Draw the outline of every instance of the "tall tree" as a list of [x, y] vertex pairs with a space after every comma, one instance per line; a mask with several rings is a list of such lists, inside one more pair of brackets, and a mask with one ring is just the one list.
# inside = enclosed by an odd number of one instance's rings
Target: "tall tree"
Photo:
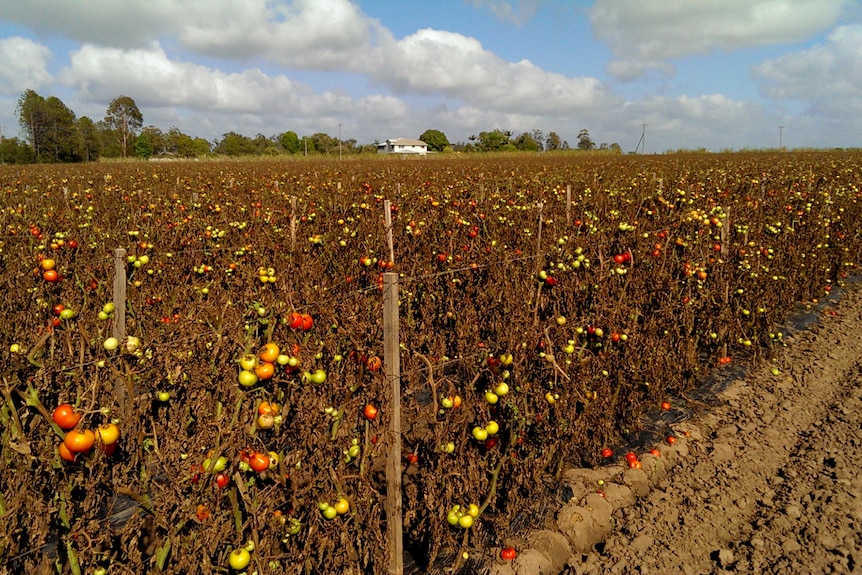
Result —
[[83, 116], [77, 120], [77, 128], [80, 145], [82, 160], [87, 162], [98, 160], [101, 153], [101, 141], [97, 125], [88, 116]]
[[288, 131], [281, 134], [278, 138], [279, 142], [284, 150], [288, 153], [295, 154], [299, 152], [301, 147], [299, 138], [295, 131]]
[[541, 144], [535, 140], [532, 134], [527, 132], [524, 132], [513, 141], [514, 146], [519, 150], [536, 152], [541, 150]]
[[122, 152], [123, 157], [127, 156], [131, 142], [133, 141], [138, 131], [143, 124], [143, 117], [134, 100], [130, 97], [122, 95], [116, 98], [110, 103], [106, 111], [105, 124], [116, 133]]
[[429, 149], [437, 152], [441, 152], [450, 147], [450, 143], [447, 137], [442, 131], [434, 129], [428, 129], [418, 138], [427, 144], [428, 144]]
[[595, 142], [591, 139], [588, 129], [582, 129], [578, 135], [578, 149], [586, 151], [592, 150], [596, 148]]
[[33, 158], [38, 161], [38, 157], [44, 140], [45, 127], [46, 123], [45, 110], [45, 99], [33, 90], [27, 89], [19, 98], [16, 110], [20, 127], [26, 132], [26, 138], [30, 144]]
[[552, 131], [548, 135], [546, 141], [545, 149], [549, 151], [562, 149], [562, 142], [560, 136], [556, 132]]

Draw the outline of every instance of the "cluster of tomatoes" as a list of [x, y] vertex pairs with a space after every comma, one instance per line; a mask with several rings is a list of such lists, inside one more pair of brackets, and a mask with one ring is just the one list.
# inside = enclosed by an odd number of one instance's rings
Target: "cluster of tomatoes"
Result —
[[42, 278], [45, 282], [54, 284], [62, 281], [64, 277], [56, 268], [56, 260], [49, 258], [42, 258], [39, 263], [39, 267], [36, 271], [36, 274], [41, 273]]
[[106, 455], [112, 455], [116, 449], [120, 436], [120, 430], [116, 423], [111, 422], [100, 425], [95, 431], [80, 426], [82, 415], [71, 404], [65, 403], [56, 407], [52, 415], [53, 422], [66, 432], [63, 441], [58, 444], [58, 452], [61, 458], [69, 462], [74, 462], [79, 454], [89, 453], [97, 443]]

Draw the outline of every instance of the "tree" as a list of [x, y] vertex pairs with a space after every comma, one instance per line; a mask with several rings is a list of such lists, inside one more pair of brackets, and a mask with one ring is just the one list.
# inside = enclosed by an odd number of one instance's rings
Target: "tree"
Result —
[[524, 132], [513, 141], [515, 148], [522, 151], [527, 151], [536, 152], [541, 150], [541, 145], [536, 141], [531, 133]]
[[254, 154], [254, 143], [247, 137], [234, 132], [229, 132], [224, 134], [222, 140], [216, 143], [214, 150], [215, 153], [230, 156], [250, 155]]
[[418, 139], [426, 143], [429, 149], [438, 152], [442, 152], [451, 146], [445, 134], [441, 131], [434, 129], [429, 129], [422, 133], [422, 134]]
[[15, 137], [11, 138], [7, 138], [0, 136], [0, 164], [25, 164], [32, 163], [34, 159], [31, 148], [28, 143]]
[[290, 154], [295, 154], [301, 151], [301, 147], [299, 138], [295, 131], [288, 131], [281, 134], [278, 138], [278, 140], [284, 150]]
[[589, 131], [587, 129], [583, 129], [579, 132], [578, 139], [578, 144], [577, 146], [579, 150], [587, 151], [595, 149], [596, 145], [590, 137]]
[[312, 148], [320, 153], [327, 154], [334, 150], [337, 151], [339, 143], [338, 139], [330, 136], [324, 133], [316, 133], [309, 137], [309, 152]]
[[28, 88], [20, 97], [17, 104], [16, 113], [18, 117], [20, 127], [25, 131], [27, 139], [30, 145], [33, 159], [37, 162], [44, 140], [45, 126], [46, 122], [45, 111], [45, 102], [44, 98], [34, 91]]
[[560, 136], [555, 132], [551, 131], [548, 135], [546, 141], [545, 149], [549, 151], [562, 149], [562, 142]]
[[102, 145], [97, 125], [88, 116], [83, 116], [77, 120], [77, 129], [82, 160], [87, 162], [92, 161], [96, 161], [100, 157]]
[[531, 134], [532, 137], [539, 147], [539, 151], [543, 151], [543, 144], [545, 141], [543, 131], [538, 129], [534, 129]]
[[153, 146], [150, 140], [143, 134], [138, 135], [134, 143], [134, 150], [135, 156], [144, 159], [149, 159], [153, 154]]
[[481, 132], [478, 138], [479, 142], [478, 146], [480, 150], [487, 152], [494, 151], [500, 151], [509, 141], [508, 137], [505, 132], [498, 129], [491, 132]]
[[137, 106], [132, 98], [127, 96], [120, 96], [112, 101], [109, 105], [106, 112], [105, 123], [109, 128], [115, 132], [122, 151], [122, 156], [126, 157], [130, 144], [143, 124], [143, 117]]

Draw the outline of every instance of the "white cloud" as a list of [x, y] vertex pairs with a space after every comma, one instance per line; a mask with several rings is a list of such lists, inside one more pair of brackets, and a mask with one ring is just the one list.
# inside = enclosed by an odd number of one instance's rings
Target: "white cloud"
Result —
[[862, 25], [840, 26], [829, 34], [825, 43], [803, 51], [788, 54], [766, 62], [757, 67], [755, 73], [761, 78], [763, 94], [775, 99], [794, 99], [809, 103], [810, 110], [819, 114], [826, 113], [855, 118], [862, 116]]
[[51, 52], [48, 48], [28, 39], [19, 37], [0, 38], [0, 94], [7, 95], [19, 95], [29, 88], [38, 91], [51, 83], [51, 77], [47, 69], [47, 64], [51, 56]]
[[632, 79], [651, 69], [661, 68], [661, 62], [668, 59], [708, 53], [718, 50], [734, 50], [755, 46], [802, 41], [829, 28], [836, 23], [844, 8], [852, 0], [597, 0], [589, 15], [595, 36], [609, 44], [618, 60], [610, 66], [610, 71], [622, 79]]
[[381, 63], [367, 71], [375, 80], [399, 92], [416, 92], [422, 94], [441, 94], [459, 99], [472, 105], [490, 108], [501, 112], [562, 115], [600, 103], [614, 100], [597, 79], [589, 78], [572, 78], [542, 70], [525, 59], [516, 63], [507, 62], [484, 48], [478, 40], [457, 33], [430, 29], [423, 29], [399, 41], [392, 39], [382, 42], [377, 55]]

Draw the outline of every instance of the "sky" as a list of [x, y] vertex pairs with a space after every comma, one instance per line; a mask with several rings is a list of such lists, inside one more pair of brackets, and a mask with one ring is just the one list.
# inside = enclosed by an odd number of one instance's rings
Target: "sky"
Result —
[[302, 136], [320, 132], [365, 144], [397, 137], [417, 138], [427, 129], [441, 130], [453, 144], [485, 131], [555, 132], [573, 148], [585, 128], [596, 145], [618, 143], [625, 152], [659, 153], [680, 149], [811, 148], [862, 147], [862, 0], [95, 0], [0, 0], [0, 132], [4, 137], [23, 136], [15, 111], [18, 98], [29, 88], [45, 97], [57, 96], [78, 115], [101, 121], [110, 102], [119, 95], [131, 96], [143, 114], [144, 124], [218, 141], [229, 130], [249, 136], [272, 136], [291, 130]]

